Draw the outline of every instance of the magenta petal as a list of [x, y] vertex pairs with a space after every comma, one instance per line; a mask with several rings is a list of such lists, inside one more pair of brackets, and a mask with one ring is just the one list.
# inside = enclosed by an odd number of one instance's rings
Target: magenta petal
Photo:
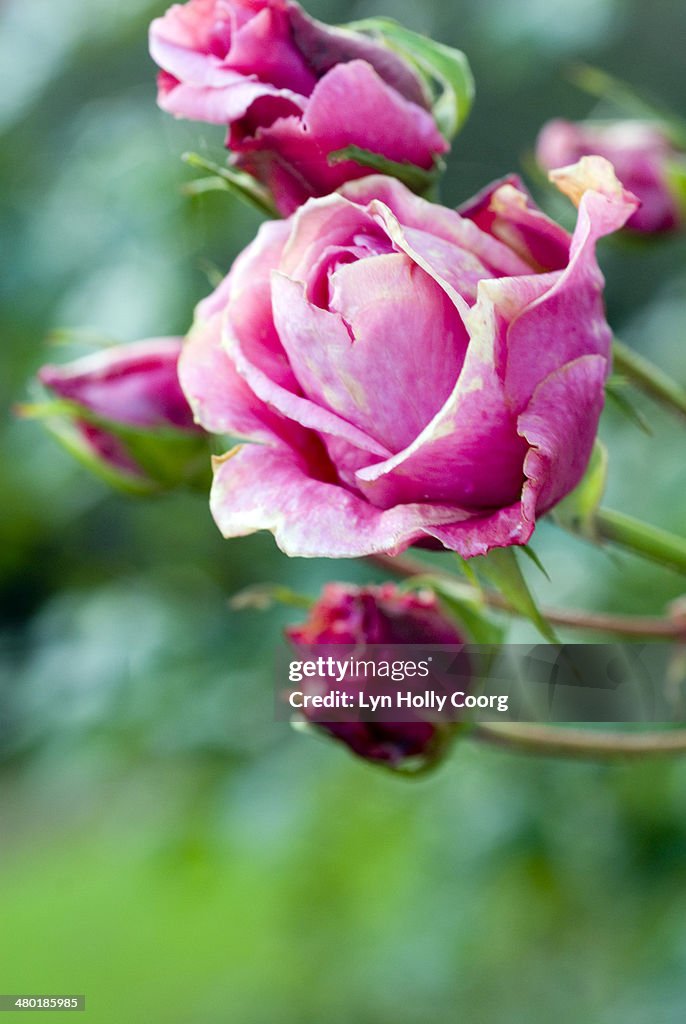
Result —
[[471, 509], [476, 516], [481, 510], [515, 502], [521, 493], [526, 445], [517, 434], [516, 419], [506, 402], [502, 385], [493, 365], [492, 332], [487, 325], [481, 336], [474, 331], [462, 372], [450, 397], [435, 418], [406, 449], [387, 461], [359, 470], [357, 474], [359, 485], [368, 500], [383, 507], [403, 501], [442, 501]]
[[227, 310], [226, 332], [236, 339], [247, 359], [278, 384], [289, 389], [296, 389], [297, 385], [273, 321], [271, 293], [271, 278], [274, 268], [278, 267], [291, 230], [291, 224], [284, 221], [271, 221], [261, 225], [255, 239], [235, 260], [230, 273], [214, 294], [204, 301], [198, 311], [208, 317], [214, 309]]
[[364, 61], [371, 65], [384, 81], [408, 100], [428, 110], [430, 105], [418, 74], [413, 71], [409, 64], [389, 48], [364, 35], [332, 27], [313, 19], [293, 0], [285, 0], [294, 40], [300, 51], [307, 55], [308, 62], [320, 77], [336, 65], [358, 60]]
[[431, 526], [426, 528], [426, 534], [438, 540], [447, 548], [456, 551], [462, 558], [470, 558], [486, 554], [495, 548], [527, 544], [532, 535], [535, 525], [534, 520], [526, 517], [521, 502], [517, 502], [508, 507], [446, 526]]
[[398, 161], [407, 160], [421, 167], [431, 168], [435, 155], [447, 152], [450, 146], [439, 132], [432, 114], [415, 103], [407, 100], [386, 84], [371, 64], [364, 60], [355, 60], [334, 66], [320, 81], [310, 98], [304, 118], [306, 128], [328, 152], [354, 144]]
[[308, 96], [316, 84], [317, 78], [292, 40], [288, 18], [283, 10], [265, 7], [242, 25], [232, 36], [230, 50], [226, 59], [231, 68], [246, 75], [257, 76], [261, 81]]
[[604, 383], [607, 370], [606, 360], [598, 355], [586, 355], [556, 370], [538, 386], [527, 408], [518, 418], [518, 430], [530, 446], [524, 467], [528, 481], [523, 499], [529, 515], [540, 514], [558, 502], [580, 482], [590, 458], [604, 401]]
[[[622, 226], [635, 208], [635, 198], [609, 197], [595, 191], [586, 191], [581, 200], [567, 268], [558, 275], [542, 275], [530, 280], [489, 282], [488, 293], [510, 322], [507, 338], [506, 394], [515, 409], [522, 410], [528, 401], [537, 382], [564, 364], [585, 355], [596, 354], [609, 358], [612, 333], [606, 321], [602, 294], [604, 281], [595, 257], [595, 244], [598, 239]], [[551, 278], [556, 278], [553, 284], [531, 302], [531, 290], [537, 291]], [[528, 304], [513, 318], [513, 306], [519, 305], [524, 294]]]
[[[243, 140], [237, 148], [239, 165], [265, 181], [277, 197], [282, 211], [289, 212], [298, 196], [301, 203], [308, 195], [325, 195], [352, 178], [366, 176], [369, 169], [352, 161], [334, 164], [329, 163], [329, 154], [353, 144], [398, 162], [408, 161], [427, 170], [432, 167], [435, 156], [447, 151], [448, 145], [438, 131], [432, 115], [424, 109], [410, 102], [385, 84], [373, 68], [363, 60], [337, 65], [319, 81], [308, 101], [304, 115], [279, 118], [270, 125], [259, 128], [253, 138]], [[287, 202], [276, 187], [289, 177]]]
[[178, 383], [177, 366], [182, 347], [182, 338], [156, 338], [110, 347], [63, 365], [46, 365], [37, 373], [41, 383], [62, 399], [73, 402], [103, 418], [120, 424], [148, 428], [166, 426], [187, 429], [193, 429], [191, 413]]
[[568, 264], [571, 236], [565, 230], [537, 209], [517, 176], [511, 176], [488, 186], [459, 209], [459, 213], [472, 221], [481, 229], [497, 238], [525, 260], [530, 270], [545, 271], [562, 269]]
[[281, 550], [291, 557], [359, 557], [375, 553], [397, 554], [424, 536], [434, 524], [457, 521], [464, 514], [453, 508], [437, 505], [402, 505], [385, 511], [375, 508], [343, 487], [315, 478], [310, 467], [303, 458], [284, 446], [247, 445], [235, 450], [215, 464], [215, 478], [210, 501], [212, 513], [223, 535], [227, 537], [242, 536], [263, 529], [272, 531]]

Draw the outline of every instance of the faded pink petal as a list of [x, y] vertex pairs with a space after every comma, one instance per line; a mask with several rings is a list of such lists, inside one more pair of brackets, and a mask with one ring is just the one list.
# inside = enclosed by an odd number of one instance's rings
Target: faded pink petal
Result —
[[372, 436], [391, 452], [403, 448], [428, 423], [449, 394], [452, 382], [459, 374], [468, 338], [457, 311], [431, 278], [403, 254], [397, 253], [340, 265], [331, 276], [329, 309], [320, 309], [306, 301], [302, 286], [276, 274], [272, 286], [275, 322], [294, 371], [305, 393], [323, 407], [328, 407]]
[[455, 521], [463, 512], [438, 505], [401, 505], [389, 510], [378, 509], [334, 482], [320, 480], [313, 473], [313, 467], [291, 449], [263, 445], [247, 445], [217, 464], [210, 502], [214, 519], [225, 537], [242, 536], [261, 529], [271, 530], [282, 551], [290, 556], [309, 557], [358, 557], [379, 552], [396, 554], [424, 536], [427, 528], [437, 523]]

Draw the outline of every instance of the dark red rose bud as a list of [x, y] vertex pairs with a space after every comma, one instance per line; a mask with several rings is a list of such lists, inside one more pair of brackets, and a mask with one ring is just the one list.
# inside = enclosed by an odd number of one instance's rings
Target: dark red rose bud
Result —
[[[406, 594], [392, 584], [362, 588], [347, 584], [332, 583], [327, 585], [304, 623], [288, 628], [285, 633], [300, 657], [305, 660], [339, 645], [347, 645], [354, 650], [355, 658], [398, 663], [398, 656], [407, 645], [422, 648], [463, 646], [465, 638], [441, 609], [435, 595], [427, 590]], [[343, 743], [359, 757], [395, 768], [405, 768], [409, 761], [420, 767], [438, 760], [455, 728], [453, 723], [419, 710], [403, 712], [404, 721], [388, 721], [380, 715], [373, 720], [359, 721], [354, 712], [335, 716], [324, 708], [306, 707], [301, 712], [307, 722]], [[357, 692], [357, 684], [321, 675], [304, 680], [301, 684], [310, 693]], [[430, 687], [444, 687], [433, 676], [403, 680], [402, 684], [387, 679], [383, 692], [412, 689], [424, 693]], [[462, 666], [460, 685], [464, 686], [465, 659]]]

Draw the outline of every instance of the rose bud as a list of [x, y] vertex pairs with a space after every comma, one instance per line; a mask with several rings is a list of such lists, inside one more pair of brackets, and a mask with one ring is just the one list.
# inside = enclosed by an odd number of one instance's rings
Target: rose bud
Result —
[[177, 367], [183, 340], [179, 338], [160, 338], [111, 347], [61, 366], [47, 365], [38, 371], [38, 380], [55, 400], [35, 409], [48, 426], [74, 454], [111, 483], [124, 489], [141, 492], [162, 490], [185, 483], [199, 483], [205, 479], [209, 457], [208, 438], [196, 423], [178, 382]]
[[377, 176], [346, 185], [340, 193], [308, 202], [291, 220], [264, 224], [215, 293], [201, 304], [179, 365], [182, 385], [196, 416], [208, 431], [248, 439], [216, 461], [210, 509], [226, 538], [269, 528], [283, 551], [292, 556], [354, 557], [378, 553], [396, 554], [419, 542], [436, 542], [468, 558], [498, 547], [528, 543], [537, 519], [579, 484], [593, 448], [609, 366], [611, 338], [603, 307], [603, 279], [595, 259], [595, 240], [621, 227], [636, 206], [602, 158], [589, 158], [564, 181], [565, 190], [581, 195], [577, 227], [572, 237], [537, 209], [515, 178], [489, 187], [459, 213], [420, 199], [394, 179]]
[[671, 181], [672, 170], [681, 164], [683, 177], [686, 172], [683, 153], [678, 152], [658, 123], [627, 120], [599, 123], [573, 123], [563, 120], [554, 120], [547, 123], [540, 132], [536, 145], [536, 159], [545, 170], [552, 170], [576, 163], [584, 155], [597, 154], [609, 160], [614, 166], [618, 178], [642, 203], [627, 223], [627, 227], [637, 232], [648, 234], [668, 231], [677, 227], [683, 218], [678, 199], [678, 190]]
[[[403, 593], [392, 584], [361, 588], [350, 584], [332, 583], [327, 584], [305, 623], [286, 629], [286, 635], [302, 659], [309, 659], [314, 644], [318, 653], [322, 650], [336, 655], [336, 647], [341, 644], [354, 646], [356, 659], [397, 661], [404, 645], [461, 646], [466, 642], [456, 627], [444, 614], [432, 592]], [[434, 763], [441, 755], [456, 727], [419, 710], [404, 713], [402, 722], [384, 721], [380, 716], [371, 721], [358, 721], [352, 712], [336, 717], [326, 710], [308, 706], [302, 713], [306, 721], [343, 743], [354, 753], [367, 760], [398, 768], [412, 761], [421, 765]], [[309, 679], [299, 685], [319, 694], [350, 685], [348, 680], [340, 681], [328, 677]], [[391, 684], [395, 689], [425, 691], [427, 687], [438, 688], [435, 680], [409, 678], [400, 683]], [[377, 680], [371, 684], [377, 694], [380, 685]]]
[[293, 0], [193, 0], [173, 6], [150, 26], [150, 54], [161, 69], [158, 79], [158, 102], [162, 109], [177, 116], [229, 126], [227, 145], [233, 152], [233, 164], [262, 181], [271, 191], [280, 213], [289, 214], [309, 197], [328, 194], [346, 181], [369, 174], [369, 168], [349, 158], [337, 163], [328, 157], [352, 145], [394, 162], [429, 171], [449, 147], [432, 114], [429, 89], [417, 69], [421, 64], [404, 59], [392, 48], [361, 33], [329, 27], [310, 18]]

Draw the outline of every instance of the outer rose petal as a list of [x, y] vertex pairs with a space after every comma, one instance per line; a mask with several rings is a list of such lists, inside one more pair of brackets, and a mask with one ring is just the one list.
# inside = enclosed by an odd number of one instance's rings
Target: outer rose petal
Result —
[[[602, 294], [604, 279], [595, 258], [595, 243], [599, 238], [621, 228], [636, 207], [636, 198], [623, 190], [612, 177], [619, 190], [613, 195], [605, 195], [598, 191], [585, 191], [580, 200], [579, 213], [571, 247], [569, 264], [552, 286], [532, 302], [527, 282], [507, 281], [485, 282], [480, 286], [497, 307], [504, 309], [510, 324], [507, 334], [507, 363], [505, 386], [508, 399], [517, 410], [521, 410], [529, 399], [537, 383], [564, 364], [586, 354], [599, 354], [609, 360], [612, 333], [606, 321]], [[583, 187], [585, 169], [580, 165], [579, 170], [570, 168], [566, 179]], [[515, 318], [511, 308], [518, 303], [517, 292], [523, 285], [528, 303]], [[606, 161], [601, 161], [599, 172], [612, 169]], [[542, 275], [536, 279], [539, 283], [554, 275]]]
[[433, 524], [456, 521], [466, 514], [461, 510], [441, 505], [401, 505], [388, 510], [379, 510], [338, 484], [316, 479], [304, 458], [285, 446], [248, 445], [237, 449], [215, 463], [215, 475], [210, 504], [216, 522], [225, 537], [243, 536], [262, 529], [273, 532], [279, 547], [290, 557], [357, 557], [381, 552], [395, 555], [426, 535]]
[[182, 348], [182, 339], [177, 337], [161, 337], [110, 347], [63, 365], [45, 365], [37, 374], [42, 384], [61, 398], [75, 403], [112, 422], [146, 428], [160, 426], [172, 426], [184, 429], [193, 429], [191, 414], [177, 381], [177, 364]]
[[405, 61], [388, 48], [361, 34], [357, 34], [345, 29], [333, 28], [312, 18], [296, 3], [286, 0], [286, 5], [295, 42], [302, 53], [307, 55], [308, 64], [321, 76], [337, 64], [358, 60], [367, 61], [388, 85], [396, 90], [409, 101], [429, 109], [430, 104], [420, 79]]
[[521, 501], [508, 507], [446, 526], [432, 526], [426, 528], [426, 534], [436, 539], [447, 548], [455, 551], [464, 559], [486, 554], [494, 548], [526, 544], [532, 536], [535, 524], [533, 519], [528, 519], [524, 515]]
[[197, 319], [188, 337], [179, 361], [179, 380], [197, 422], [211, 433], [226, 434], [255, 441], [268, 442], [287, 437], [294, 443], [304, 439], [304, 432], [296, 425], [275, 414], [259, 400], [238, 373], [221, 345], [221, 314], [214, 314], [209, 320]]
[[525, 462], [525, 472], [529, 482], [525, 488], [524, 503], [528, 517], [546, 511], [578, 485], [590, 458], [604, 401], [604, 382], [607, 370], [606, 360], [599, 355], [586, 355], [556, 370], [538, 386], [527, 408], [519, 417], [518, 430], [531, 446]]
[[[282, 212], [290, 213], [311, 194], [326, 195], [351, 178], [367, 176], [368, 169], [352, 161], [330, 165], [328, 154], [354, 144], [398, 162], [407, 161], [427, 169], [431, 167], [435, 156], [447, 152], [448, 145], [437, 129], [433, 116], [423, 108], [407, 100], [385, 83], [372, 66], [364, 61], [352, 61], [332, 68], [317, 84], [308, 102], [304, 115], [279, 118], [270, 125], [258, 129], [254, 137], [245, 139], [235, 146], [238, 164], [266, 182], [277, 198]], [[285, 176], [291, 177], [287, 196], [282, 196], [277, 187]]]

